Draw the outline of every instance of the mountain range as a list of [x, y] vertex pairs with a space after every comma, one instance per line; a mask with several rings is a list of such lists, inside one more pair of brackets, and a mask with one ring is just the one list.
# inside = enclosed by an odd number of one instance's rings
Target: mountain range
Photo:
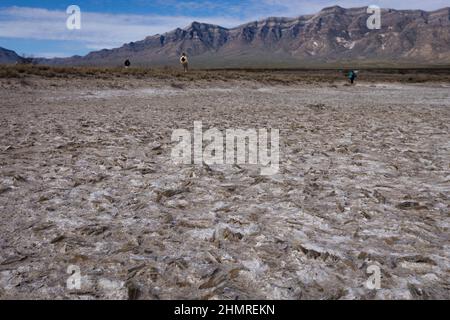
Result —
[[[381, 30], [368, 30], [367, 21], [371, 14], [367, 12], [367, 7], [346, 9], [338, 6], [325, 8], [315, 15], [305, 15], [295, 18], [272, 17], [259, 21], [255, 21], [232, 28], [226, 28], [216, 25], [194, 22], [185, 28], [178, 28], [164, 34], [150, 36], [141, 41], [127, 43], [117, 49], [106, 49], [89, 53], [85, 56], [76, 56], [68, 58], [36, 59], [36, 63], [55, 65], [87, 65], [110, 66], [123, 65], [124, 60], [129, 59], [133, 65], [159, 66], [164, 65], [178, 65], [178, 58], [183, 51], [187, 53], [193, 66], [207, 67], [292, 67], [312, 64], [337, 63], [344, 61], [354, 61], [421, 64], [450, 64], [450, 7], [434, 11], [383, 9], [381, 15]], [[4, 54], [0, 50], [0, 63]], [[9, 60], [15, 59], [10, 53]]]

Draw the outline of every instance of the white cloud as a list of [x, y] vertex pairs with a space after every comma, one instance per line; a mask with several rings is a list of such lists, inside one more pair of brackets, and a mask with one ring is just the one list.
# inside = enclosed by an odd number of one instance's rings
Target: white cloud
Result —
[[119, 14], [109, 14], [85, 12], [81, 11], [81, 30], [68, 30], [66, 26], [67, 14], [63, 11], [56, 11], [38, 8], [16, 7], [0, 9], [0, 37], [42, 40], [68, 40], [84, 42], [88, 48], [93, 49], [116, 47], [128, 42], [141, 40], [150, 35], [165, 33], [178, 27], [185, 27], [195, 20], [230, 27], [244, 22], [239, 19], [227, 17], [204, 17], [182, 16], [141, 15]]

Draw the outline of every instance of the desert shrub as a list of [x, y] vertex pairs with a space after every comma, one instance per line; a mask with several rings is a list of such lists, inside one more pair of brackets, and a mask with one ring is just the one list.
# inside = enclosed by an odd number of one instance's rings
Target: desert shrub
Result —
[[20, 77], [19, 73], [15, 70], [10, 68], [3, 68], [1, 69], [0, 70], [0, 77], [5, 78], [18, 78]]

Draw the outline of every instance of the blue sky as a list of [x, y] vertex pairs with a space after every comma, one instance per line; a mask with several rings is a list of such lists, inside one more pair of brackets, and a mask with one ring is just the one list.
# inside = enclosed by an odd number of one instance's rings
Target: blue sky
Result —
[[[345, 0], [341, 1], [335, 0], [223, 0], [219, 1], [207, 0], [94, 0], [48, 1], [26, 0], [20, 1], [0, 0], [0, 47], [4, 47], [28, 56], [63, 57], [77, 54], [82, 55], [94, 50], [117, 47], [127, 42], [141, 40], [147, 36], [166, 32], [178, 27], [184, 27], [193, 21], [207, 22], [227, 27], [231, 27], [254, 20], [270, 16], [281, 16], [294, 17], [299, 15], [316, 13], [324, 7], [339, 5], [343, 7], [365, 7], [371, 5], [378, 5], [384, 8], [433, 10], [449, 6], [450, 0]], [[81, 7], [82, 19], [81, 30], [67, 30], [66, 25], [67, 16], [66, 8], [73, 4]]]

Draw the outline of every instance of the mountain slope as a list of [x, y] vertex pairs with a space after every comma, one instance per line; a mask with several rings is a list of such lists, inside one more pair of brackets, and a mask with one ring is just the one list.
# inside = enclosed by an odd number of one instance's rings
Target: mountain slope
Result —
[[16, 62], [20, 62], [23, 60], [16, 52], [0, 47], [0, 64], [15, 64]]
[[269, 18], [259, 21], [252, 22], [230, 29], [214, 25], [194, 22], [185, 29], [177, 29], [162, 35], [151, 36], [141, 41], [130, 43], [116, 49], [93, 52], [83, 57], [48, 60], [44, 63], [79, 65], [121, 65], [125, 59], [130, 59], [133, 65], [177, 65], [179, 55], [184, 51], [188, 54], [192, 63], [197, 66], [208, 67], [265, 66], [293, 66], [306, 63], [340, 61], [345, 60], [384, 61], [388, 62], [405, 61], [413, 63], [450, 63], [450, 8], [429, 12], [418, 10], [399, 10], [387, 9], [382, 11], [382, 30], [369, 30], [365, 24], [369, 16], [364, 8], [345, 9], [338, 6], [322, 9], [315, 15], [301, 16], [297, 18]]

